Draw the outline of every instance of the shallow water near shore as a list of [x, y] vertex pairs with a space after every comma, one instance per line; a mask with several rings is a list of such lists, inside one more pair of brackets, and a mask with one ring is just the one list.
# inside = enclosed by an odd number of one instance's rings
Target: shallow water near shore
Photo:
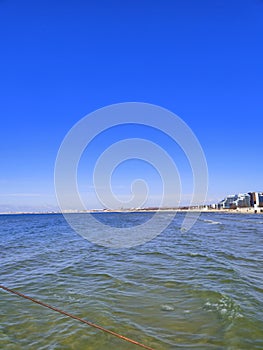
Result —
[[[38, 215], [0, 215], [0, 240], [1, 284], [119, 333], [143, 343], [155, 349], [222, 349], [232, 350], [263, 349], [263, 217], [259, 215], [203, 213], [190, 231], [184, 232], [180, 230], [184, 214], [178, 212], [167, 229], [153, 240], [142, 245], [127, 249], [113, 249], [100, 246], [83, 239], [70, 228], [61, 214]], [[138, 347], [21, 298], [0, 290], [0, 349], [101, 349], [134, 349]], [[118, 226], [146, 221], [153, 214], [149, 213], [98, 213], [100, 221]], [[162, 215], [174, 215], [165, 211]]]

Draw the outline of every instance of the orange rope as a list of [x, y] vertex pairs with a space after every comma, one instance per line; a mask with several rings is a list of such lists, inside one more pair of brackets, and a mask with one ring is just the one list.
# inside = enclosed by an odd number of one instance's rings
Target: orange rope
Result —
[[154, 349], [141, 343], [129, 338], [112, 331], [91, 322], [85, 320], [69, 313], [54, 307], [50, 305], [23, 294], [17, 291], [8, 288], [0, 284], [0, 288], [8, 292], [19, 296], [29, 300], [35, 303], [50, 309], [64, 315], [93, 327], [117, 337], [120, 339], [149, 350], [154, 350]]

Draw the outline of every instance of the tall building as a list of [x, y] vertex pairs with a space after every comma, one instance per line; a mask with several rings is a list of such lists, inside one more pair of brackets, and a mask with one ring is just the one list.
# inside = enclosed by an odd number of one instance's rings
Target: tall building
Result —
[[251, 192], [249, 193], [250, 197], [250, 202], [251, 206], [256, 208], [257, 207], [263, 207], [263, 193], [261, 192]]
[[236, 207], [249, 207], [251, 206], [250, 201], [251, 203], [251, 198], [249, 194], [247, 193], [243, 193], [245, 194], [239, 194], [237, 200], [235, 201]]
[[225, 199], [220, 202], [219, 201], [218, 208], [221, 209], [232, 209], [246, 207], [251, 207], [251, 198], [250, 194], [246, 193], [242, 194], [228, 195]]
[[236, 195], [228, 195], [228, 196], [218, 203], [218, 208], [221, 209], [229, 209], [233, 207], [233, 203], [237, 200], [238, 196]]
[[247, 208], [251, 207], [256, 209], [259, 208], [263, 208], [263, 192], [248, 192], [250, 193], [237, 194], [233, 195], [229, 195], [219, 202], [217, 206], [218, 209], [231, 209], [242, 208], [247, 207]]

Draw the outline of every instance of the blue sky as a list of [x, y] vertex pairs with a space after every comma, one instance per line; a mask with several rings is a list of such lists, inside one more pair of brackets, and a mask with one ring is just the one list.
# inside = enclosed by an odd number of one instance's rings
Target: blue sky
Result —
[[[47, 209], [56, 207], [53, 179], [54, 165], [58, 149], [65, 135], [76, 122], [90, 112], [110, 104], [131, 101], [145, 102], [159, 105], [170, 110], [182, 118], [191, 128], [198, 138], [206, 155], [209, 173], [208, 203], [217, 201], [229, 193], [263, 190], [262, 178], [263, 168], [262, 156], [263, 96], [263, 0], [222, 0], [114, 1], [36, 1], [0, 0], [1, 62], [1, 117], [0, 140], [1, 163], [0, 180], [0, 211], [24, 209]], [[147, 173], [149, 185], [153, 190], [153, 197], [158, 196], [160, 188], [156, 173], [147, 166], [137, 163], [129, 167], [128, 163], [115, 176], [117, 194], [126, 196], [130, 174], [140, 176], [139, 172]], [[185, 197], [191, 192], [191, 175], [183, 157], [179, 156], [175, 161], [181, 170], [181, 179]], [[148, 137], [157, 141], [175, 158], [176, 148], [170, 144], [168, 139], [149, 131]], [[113, 131], [112, 135], [92, 146], [98, 152], [103, 143], [114, 142], [119, 139], [119, 131]], [[85, 165], [80, 165], [81, 186], [91, 186], [89, 172], [85, 175]], [[123, 137], [140, 135], [141, 130], [125, 130]], [[96, 200], [91, 197], [88, 206], [97, 206]]]

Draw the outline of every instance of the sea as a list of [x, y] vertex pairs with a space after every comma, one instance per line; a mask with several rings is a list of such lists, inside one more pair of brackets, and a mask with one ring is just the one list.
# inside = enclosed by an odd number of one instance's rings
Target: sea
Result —
[[[139, 342], [154, 349], [211, 350], [243, 350], [263, 349], [263, 215], [251, 214], [202, 213], [193, 227], [188, 231], [180, 229], [185, 213], [162, 212], [162, 216], [173, 215], [170, 225], [160, 234], [144, 244], [128, 248], [111, 248], [88, 241], [74, 231], [61, 214], [0, 215], [0, 257], [1, 285], [12, 289]], [[96, 349], [100, 350], [135, 349], [140, 347], [22, 298], [0, 288], [0, 349], [9, 350]], [[153, 214], [146, 212], [93, 214], [95, 218], [111, 225], [132, 225], [147, 221]], [[103, 233], [107, 236], [107, 224]]]

